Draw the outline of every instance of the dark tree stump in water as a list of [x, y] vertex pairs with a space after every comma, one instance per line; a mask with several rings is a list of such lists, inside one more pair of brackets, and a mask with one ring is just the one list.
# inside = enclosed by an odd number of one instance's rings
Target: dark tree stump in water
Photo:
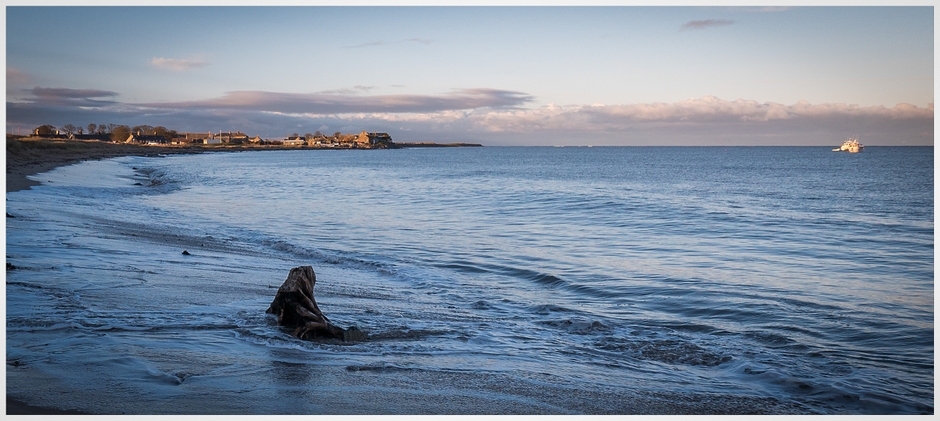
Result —
[[312, 292], [316, 282], [316, 276], [311, 266], [301, 266], [292, 268], [287, 278], [277, 292], [274, 300], [265, 312], [277, 316], [279, 326], [294, 328], [292, 334], [298, 338], [307, 340], [317, 338], [333, 338], [348, 341], [357, 341], [365, 339], [365, 335], [355, 327], [346, 329], [333, 325], [317, 306]]

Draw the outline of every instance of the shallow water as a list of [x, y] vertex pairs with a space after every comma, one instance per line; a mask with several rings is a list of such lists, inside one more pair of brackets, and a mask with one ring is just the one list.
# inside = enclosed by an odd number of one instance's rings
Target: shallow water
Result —
[[[933, 148], [870, 147], [860, 154], [831, 153], [828, 148], [485, 148], [223, 153], [155, 158], [131, 157], [77, 164], [37, 176], [45, 185], [7, 195], [7, 260], [18, 268], [6, 271], [8, 394], [26, 399], [33, 385], [22, 378], [47, 376], [55, 382], [37, 403], [105, 413], [665, 413], [739, 413], [744, 405], [752, 412], [852, 414], [933, 414]], [[311, 264], [317, 273], [316, 300], [335, 324], [359, 327], [372, 337], [364, 343], [305, 342], [291, 338], [264, 312], [291, 267]], [[380, 404], [359, 400], [341, 409], [317, 399], [345, 394], [387, 396]], [[643, 409], [624, 404], [625, 397], [661, 404]]]

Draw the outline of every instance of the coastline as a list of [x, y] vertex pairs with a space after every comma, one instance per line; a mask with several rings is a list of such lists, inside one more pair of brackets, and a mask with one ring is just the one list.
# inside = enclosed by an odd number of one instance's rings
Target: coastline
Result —
[[[69, 165], [88, 160], [106, 159], [124, 156], [148, 156], [174, 154], [192, 154], [210, 152], [233, 152], [279, 150], [343, 150], [347, 148], [338, 148], [299, 146], [265, 145], [232, 145], [203, 147], [194, 145], [176, 146], [161, 146], [105, 143], [94, 141], [68, 141], [48, 139], [12, 138], [8, 136], [6, 148], [6, 193], [29, 189], [42, 183], [26, 178], [29, 176], [49, 171], [61, 166]], [[431, 142], [394, 144], [394, 148], [435, 147], [480, 147], [480, 144], [457, 143], [441, 144]]]
[[[6, 193], [29, 189], [42, 183], [26, 178], [28, 176], [49, 171], [61, 166], [72, 164], [91, 159], [101, 159], [134, 154], [129, 150], [120, 150], [108, 151], [101, 148], [89, 147], [82, 151], [41, 147], [39, 143], [29, 144], [25, 147], [17, 148], [16, 146], [22, 146], [22, 142], [13, 147], [8, 138], [6, 161]], [[6, 399], [6, 415], [89, 415], [85, 411], [67, 410], [48, 407], [30, 405], [7, 394]]]
[[[385, 255], [361, 260], [362, 255], [321, 251], [320, 243], [335, 247], [348, 245], [339, 237], [351, 231], [345, 228], [333, 237], [325, 237], [309, 246], [302, 234], [295, 237], [286, 234], [296, 223], [284, 224], [285, 230], [272, 230], [256, 235], [243, 227], [254, 229], [260, 225], [233, 226], [213, 223], [219, 219], [200, 218], [199, 213], [188, 210], [177, 218], [162, 219], [167, 214], [155, 208], [150, 212], [152, 204], [173, 204], [164, 208], [175, 211], [183, 203], [216, 203], [215, 189], [188, 189], [184, 187], [200, 184], [198, 174], [218, 174], [227, 180], [251, 180], [251, 183], [233, 183], [233, 192], [246, 192], [245, 186], [265, 186], [257, 183], [282, 168], [310, 168], [316, 170], [298, 175], [299, 184], [312, 187], [272, 197], [315, 197], [324, 206], [306, 214], [325, 214], [321, 210], [341, 202], [356, 215], [367, 215], [374, 203], [412, 203], [420, 205], [428, 190], [416, 189], [412, 180], [434, 180], [436, 175], [455, 168], [462, 174], [475, 174], [471, 170], [492, 166], [494, 154], [504, 158], [497, 162], [504, 164], [524, 162], [527, 156], [560, 156], [559, 164], [575, 161], [572, 154], [590, 157], [619, 151], [559, 151], [555, 149], [492, 149], [478, 156], [473, 153], [441, 154], [435, 151], [423, 151], [368, 154], [354, 153], [290, 153], [194, 156], [173, 156], [167, 160], [143, 158], [154, 163], [143, 168], [154, 168], [157, 174], [166, 170], [166, 180], [194, 180], [173, 191], [193, 192], [188, 196], [179, 196], [170, 200], [160, 193], [140, 195], [159, 199], [132, 206], [107, 206], [98, 211], [97, 203], [112, 203], [106, 199], [125, 193], [98, 195], [94, 183], [79, 183], [82, 179], [93, 180], [104, 174], [110, 179], [127, 172], [112, 159], [61, 168], [47, 178], [43, 173], [36, 179], [58, 183], [69, 179], [69, 188], [56, 188], [52, 185], [16, 195], [9, 195], [8, 208], [18, 219], [8, 219], [8, 242], [14, 246], [7, 259], [19, 267], [44, 271], [7, 271], [9, 302], [16, 309], [26, 309], [41, 304], [56, 291], [52, 302], [65, 304], [64, 309], [72, 308], [70, 297], [77, 297], [75, 309], [89, 309], [61, 313], [65, 318], [58, 317], [59, 311], [46, 312], [9, 311], [12, 345], [8, 349], [7, 380], [9, 384], [8, 407], [25, 403], [26, 407], [8, 408], [8, 413], [17, 410], [33, 411], [80, 410], [90, 413], [119, 414], [136, 410], [131, 405], [150, 399], [143, 412], [153, 415], [168, 410], [214, 413], [226, 410], [241, 414], [292, 411], [312, 413], [353, 412], [379, 408], [389, 412], [430, 410], [475, 413], [487, 410], [504, 414], [519, 410], [530, 415], [538, 413], [595, 413], [603, 411], [654, 413], [682, 412], [704, 414], [708, 411], [745, 411], [772, 413], [800, 413], [801, 409], [786, 407], [772, 401], [761, 402], [741, 389], [724, 389], [722, 383], [707, 391], [715, 394], [665, 394], [652, 397], [644, 393], [647, 385], [653, 384], [652, 390], [662, 390], [658, 377], [631, 375], [631, 367], [664, 367], [673, 371], [663, 376], [667, 385], [672, 372], [719, 376], [725, 384], [770, 385], [762, 396], [779, 396], [782, 400], [799, 392], [794, 402], [804, 402], [800, 397], [806, 395], [804, 384], [811, 385], [816, 393], [825, 397], [828, 378], [813, 379], [801, 373], [785, 377], [789, 373], [782, 369], [766, 383], [743, 371], [742, 367], [766, 368], [738, 356], [751, 349], [746, 342], [743, 346], [726, 345], [723, 338], [688, 336], [667, 337], [636, 330], [631, 322], [618, 323], [619, 314], [610, 317], [582, 312], [550, 291], [528, 302], [526, 296], [511, 303], [496, 301], [507, 296], [505, 291], [490, 295], [464, 295], [470, 281], [482, 275], [473, 270], [448, 272], [446, 279], [453, 282], [435, 282], [428, 287], [409, 280], [438, 279], [436, 266], [409, 265], [402, 272], [404, 276], [389, 277], [380, 265], [391, 260]], [[267, 303], [260, 298], [272, 296], [279, 279], [275, 276], [268, 277], [265, 272], [277, 274], [296, 260], [333, 263], [351, 257], [349, 264], [334, 264], [322, 273], [324, 280], [340, 280], [334, 284], [324, 283], [336, 303], [342, 305], [336, 320], [366, 321], [365, 326], [386, 326], [383, 318], [399, 309], [412, 309], [410, 297], [427, 295], [433, 297], [413, 308], [449, 309], [420, 313], [420, 317], [397, 317], [379, 337], [382, 343], [360, 349], [311, 346], [310, 353], [286, 351], [277, 334], [269, 334], [266, 323], [257, 317]], [[303, 182], [334, 174], [357, 174], [363, 158], [370, 162], [404, 161], [403, 169], [414, 157], [437, 164], [411, 178], [405, 178], [401, 188], [375, 196], [354, 196], [346, 203], [343, 198], [363, 185], [378, 185], [385, 180], [395, 180], [400, 171], [372, 173], [370, 178], [336, 177], [337, 180], [355, 179], [355, 183], [341, 184], [332, 190], [337, 194], [328, 195], [316, 184]], [[216, 285], [215, 280], [229, 280], [229, 285], [244, 285], [247, 293], [234, 296], [241, 301], [206, 299], [178, 312], [167, 311], [177, 304], [175, 300], [152, 300], [156, 295], [179, 296], [175, 288], [164, 288], [172, 278], [188, 284], [208, 279], [207, 285]], [[595, 361], [591, 355], [610, 355], [608, 365], [591, 364], [576, 373], [592, 373], [597, 365], [598, 374], [588, 376], [568, 375], [571, 371], [544, 373], [541, 361], [566, 361], [562, 358], [540, 360], [540, 347], [533, 337], [548, 336], [556, 344], [563, 343], [589, 350], [598, 349], [586, 358], [574, 353], [571, 365]], [[377, 230], [353, 236], [353, 244], [360, 244], [361, 238], [376, 238], [387, 244], [406, 242], [387, 240], [415, 236], [421, 231], [436, 233], [454, 227], [454, 223], [429, 224], [436, 219], [443, 221], [467, 220], [458, 208], [498, 209], [485, 199], [469, 205], [457, 201], [454, 207], [428, 214], [405, 212], [388, 213], [397, 217], [413, 215], [425, 224], [397, 238]], [[148, 306], [138, 313], [136, 307], [130, 307], [128, 313], [95, 311], [112, 307], [81, 297], [92, 297], [96, 291], [112, 291], [114, 287], [132, 283], [141, 292], [134, 294], [121, 294], [124, 298], [143, 297]], [[471, 245], [453, 254], [445, 242], [425, 241], [429, 236], [422, 236], [418, 253], [424, 254], [435, 248], [449, 251], [426, 261], [447, 262], [448, 255], [474, 255], [474, 262], [486, 262], [492, 255], [508, 255], [484, 250], [477, 253]], [[161, 350], [131, 355], [132, 364], [121, 358], [103, 365], [95, 355], [124, 356], [120, 347], [109, 348], [98, 344], [115, 345], [110, 340], [87, 344], [83, 338], [95, 337], [100, 333], [111, 339], [123, 334], [123, 346]], [[572, 280], [561, 278], [554, 280], [551, 273], [528, 270], [532, 267], [521, 261], [500, 269], [505, 273], [514, 272], [515, 279], [532, 279], [535, 288]], [[224, 203], [260, 202], [260, 212], [248, 213], [240, 208], [237, 221], [265, 221], [266, 211], [278, 209], [273, 200], [246, 200], [237, 194], [233, 196], [217, 196], [227, 199]], [[392, 309], [371, 304], [392, 301], [386, 293], [368, 297], [359, 291], [381, 291], [390, 278], [403, 292]], [[557, 203], [605, 203], [609, 197], [599, 194], [587, 200], [579, 193], [585, 190], [565, 186], [558, 190], [575, 193]], [[214, 242], [195, 251], [191, 240], [207, 238], [204, 234], [230, 239], [230, 243]], [[467, 179], [455, 177], [438, 192], [460, 192]], [[488, 332], [533, 332], [502, 343], [497, 336], [488, 336]], [[147, 393], [117, 394], [124, 387], [98, 388], [97, 384], [131, 385]], [[492, 193], [518, 184], [491, 183], [492, 190], [480, 191], [478, 197], [501, 197]], [[219, 172], [219, 168], [254, 168], [261, 163], [266, 164], [265, 171]], [[487, 318], [478, 323], [449, 321], [470, 314]], [[467, 238], [466, 244], [484, 244], [498, 229], [483, 236]], [[453, 289], [439, 295], [423, 294], [443, 284], [455, 285]], [[455, 162], [466, 161], [469, 154], [482, 164], [477, 167], [459, 167]], [[684, 393], [694, 390], [700, 392], [703, 387], [684, 383], [672, 389]], [[42, 329], [43, 325], [77, 327], [90, 320], [88, 329]], [[42, 358], [40, 352], [56, 357], [68, 355], [58, 366]], [[836, 401], [834, 412], [850, 411], [853, 403]], [[610, 298], [597, 294], [574, 297], [580, 302], [593, 299], [604, 300]], [[499, 358], [495, 352], [474, 354], [481, 345], [512, 358]], [[540, 221], [538, 214], [529, 213], [511, 221], [526, 220]], [[502, 327], [492, 321], [512, 314], [514, 318]], [[774, 385], [796, 379], [789, 389], [775, 390]], [[740, 159], [753, 160], [753, 151], [738, 151]], [[217, 356], [227, 356], [223, 371], [216, 368]], [[133, 275], [112, 275], [123, 272], [124, 267], [135, 267]], [[589, 185], [594, 179], [611, 179], [611, 177], [582, 176]], [[543, 158], [530, 160], [534, 167], [550, 161]], [[721, 391], [746, 394], [740, 397], [718, 395]], [[188, 164], [186, 172], [178, 172], [178, 160]], [[662, 203], [663, 196], [650, 195], [650, 202]], [[334, 171], [331, 166], [341, 160], [343, 171]], [[181, 249], [189, 249], [193, 256], [179, 257]], [[233, 269], [246, 275], [229, 274], [218, 269]], [[765, 151], [761, 155], [777, 157], [779, 151]], [[731, 357], [729, 365], [710, 365]], [[621, 156], [634, 156], [637, 150], [625, 150]], [[800, 150], [795, 159], [816, 151]], [[79, 186], [81, 194], [72, 195], [71, 186]], [[145, 319], [152, 314], [153, 318], [139, 324], [127, 321]], [[125, 218], [110, 210], [141, 217]], [[525, 349], [534, 349], [532, 356], [524, 359], [516, 355], [528, 356]], [[870, 403], [858, 403], [860, 410], [871, 408]], [[269, 245], [272, 238], [291, 240]], [[596, 226], [605, 229], [611, 225], [602, 220]], [[455, 364], [446, 359], [454, 355], [461, 359]], [[576, 219], [578, 224], [592, 219], [588, 216]], [[665, 152], [640, 150], [653, 156]], [[282, 251], [299, 250], [296, 254], [286, 256]], [[321, 230], [319, 222], [312, 222], [313, 230]], [[158, 304], [156, 312], [150, 312], [150, 303]], [[835, 393], [859, 393], [836, 388]], [[190, 224], [185, 218], [194, 216], [197, 223]], [[627, 279], [631, 274], [621, 277], [614, 273], [613, 279]], [[214, 349], [203, 348], [205, 344], [218, 344]], [[55, 265], [66, 270], [47, 271]], [[121, 402], [127, 406], [120, 408], [110, 402]], [[659, 161], [647, 159], [655, 169]], [[131, 251], [127, 253], [109, 253], [108, 250]], [[714, 156], [725, 151], [705, 151]], [[221, 246], [233, 244], [239, 251]], [[351, 297], [367, 304], [351, 303]], [[109, 373], [122, 373], [120, 377], [109, 377]], [[506, 303], [497, 308], [487, 303]], [[813, 407], [808, 405], [802, 411], [807, 414]], [[525, 202], [528, 195], [515, 195]], [[686, 156], [688, 151], [680, 150], [678, 156]], [[235, 303], [220, 308], [217, 303]], [[198, 355], [180, 362], [183, 356]], [[652, 213], [663, 208], [651, 206]], [[529, 167], [521, 169], [520, 173], [531, 171]], [[351, 286], [347, 288], [344, 283], [351, 279]], [[927, 236], [921, 244], [930, 244]], [[49, 320], [45, 324], [34, 323], [41, 320]], [[256, 330], [261, 334], [245, 335]], [[319, 406], [326, 402], [334, 403], [329, 406]], [[287, 212], [270, 212], [281, 216]], [[436, 162], [442, 156], [450, 159]], [[256, 178], [249, 178], [253, 174], [262, 174]], [[92, 210], [84, 213], [82, 206]], [[702, 158], [699, 162], [715, 161]], [[458, 308], [445, 307], [453, 303]], [[193, 406], [198, 400], [203, 406]], [[62, 334], [74, 336], [58, 338]], [[98, 379], [112, 379], [106, 383]], [[153, 224], [144, 219], [155, 219]], [[118, 163], [128, 163], [119, 158]], [[165, 165], [155, 161], [167, 161]], [[496, 227], [508, 224], [492, 224]], [[232, 326], [237, 328], [234, 336]], [[136, 375], [124, 374], [133, 371]]]
[[[197, 375], [178, 388], [190, 390], [179, 399], [112, 400], [112, 395], [96, 390], [63, 387], [54, 374], [18, 360], [7, 361], [7, 415], [32, 415], [125, 414], [148, 415], [174, 414], [183, 415], [210, 414], [271, 415], [293, 413], [321, 414], [400, 415], [412, 414], [439, 415], [630, 414], [684, 414], [761, 413], [796, 414], [805, 412], [803, 408], [770, 399], [724, 395], [706, 395], [658, 394], [631, 387], [608, 387], [602, 384], [574, 384], [550, 375], [529, 381], [514, 375], [489, 371], [413, 369], [394, 365], [302, 365], [302, 370], [314, 370], [324, 381], [324, 388], [317, 390], [317, 400], [298, 400], [298, 407], [289, 406], [291, 395], [284, 394], [285, 407], [273, 406], [256, 396], [253, 401], [240, 394], [222, 395], [223, 399], [203, 399], [213, 394], [204, 394], [198, 386], [200, 380]], [[7, 154], [8, 178], [14, 169], [24, 182], [28, 175], [83, 161], [127, 156], [172, 153], [230, 152], [273, 149], [187, 149], [103, 144], [103, 149], [61, 150], [46, 150], [39, 148], [31, 153]], [[247, 378], [247, 384], [264, 384], [266, 378]], [[282, 372], [291, 371], [292, 365], [284, 365]], [[317, 402], [330, 402], [321, 407]]]
[[205, 150], [189, 147], [162, 147], [114, 144], [94, 142], [68, 141], [57, 141], [45, 139], [33, 140], [18, 140], [8, 138], [6, 148], [6, 193], [29, 189], [42, 183], [26, 178], [29, 176], [49, 171], [61, 166], [69, 165], [88, 160], [106, 159], [124, 156], [147, 156], [169, 154], [192, 153], [200, 153]]
[[[29, 176], [50, 171], [56, 168], [91, 160], [109, 159], [125, 156], [149, 156], [173, 154], [194, 154], [206, 152], [230, 152], [293, 149], [307, 149], [305, 148], [272, 146], [262, 147], [255, 146], [221, 147], [206, 148], [197, 146], [171, 147], [56, 140], [44, 139], [8, 139], [6, 158], [6, 189], [7, 193], [29, 189], [43, 183], [27, 178]], [[45, 405], [33, 405], [6, 393], [6, 415], [91, 415], [95, 413], [72, 409], [66, 409]], [[13, 374], [7, 366], [7, 376]], [[23, 379], [22, 375], [16, 375], [15, 379]]]

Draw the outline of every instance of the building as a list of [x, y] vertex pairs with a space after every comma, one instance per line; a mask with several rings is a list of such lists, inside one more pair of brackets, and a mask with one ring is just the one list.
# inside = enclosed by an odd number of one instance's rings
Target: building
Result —
[[296, 136], [291, 136], [281, 142], [283, 145], [292, 146], [302, 146], [306, 144], [307, 143], [305, 139], [304, 138], [299, 136], [295, 137]]
[[356, 143], [361, 144], [365, 144], [374, 145], [378, 143], [392, 143], [392, 137], [387, 133], [383, 133], [375, 132], [371, 133], [364, 131], [362, 131], [356, 140]]
[[218, 133], [206, 132], [191, 132], [179, 133], [179, 137], [185, 138], [186, 142], [183, 143], [209, 144], [228, 143], [246, 143], [250, 142], [255, 143], [261, 140], [259, 136], [252, 140], [247, 134], [238, 131], [234, 132], [225, 132], [219, 131]]
[[239, 131], [235, 132], [223, 132], [219, 131], [221, 132], [216, 136], [224, 143], [245, 143], [249, 142], [249, 136]]
[[203, 133], [195, 132], [186, 132], [184, 133], [179, 133], [179, 136], [185, 139], [186, 143], [203, 143], [203, 140], [209, 138], [213, 137], [212, 132], [201, 132]]

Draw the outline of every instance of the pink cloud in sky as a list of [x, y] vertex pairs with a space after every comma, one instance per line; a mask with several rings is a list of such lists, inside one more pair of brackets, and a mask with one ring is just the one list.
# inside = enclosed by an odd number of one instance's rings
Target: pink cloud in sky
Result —
[[762, 103], [751, 100], [737, 100], [731, 101], [709, 96], [670, 103], [657, 103], [614, 105], [597, 105], [561, 107], [554, 105], [536, 109], [505, 111], [498, 110], [471, 116], [478, 126], [488, 131], [564, 130], [591, 127], [597, 130], [615, 130], [630, 127], [641, 127], [645, 124], [676, 124], [683, 125], [729, 123], [820, 120], [834, 118], [875, 118], [897, 120], [933, 120], [933, 103], [925, 109], [908, 104], [899, 104], [892, 108], [880, 106], [862, 107], [850, 104], [834, 104], [830, 103], [814, 105], [804, 101], [789, 105], [770, 102]]
[[114, 104], [114, 101], [101, 99], [118, 96], [117, 92], [91, 89], [46, 88], [36, 87], [28, 91], [35, 96], [35, 102], [46, 105], [63, 105], [86, 106], [98, 106]]
[[179, 102], [137, 104], [145, 107], [167, 109], [232, 109], [297, 114], [335, 114], [365, 112], [384, 112], [401, 113], [484, 108], [491, 107], [513, 107], [520, 106], [533, 98], [520, 92], [481, 88], [460, 90], [444, 95], [376, 95], [372, 96], [350, 95], [334, 93], [312, 93], [308, 94], [258, 91], [231, 91], [221, 97], [204, 100]]
[[27, 84], [31, 82], [30, 76], [26, 73], [16, 68], [8, 66], [6, 72], [6, 82], [8, 86], [15, 85], [22, 85]]
[[749, 100], [726, 100], [715, 97], [705, 97], [669, 103], [559, 106], [554, 104], [532, 109], [467, 110], [432, 113], [385, 113], [350, 115], [345, 117], [365, 125], [408, 125], [441, 134], [443, 126], [471, 137], [498, 139], [515, 144], [538, 144], [575, 141], [596, 144], [717, 144], [761, 144], [761, 139], [785, 139], [796, 144], [841, 141], [840, 136], [864, 133], [867, 140], [881, 143], [932, 144], [933, 122], [933, 103], [924, 108], [908, 104], [899, 104], [891, 108], [880, 106], [861, 107], [853, 104], [832, 103], [814, 104], [802, 101], [790, 105]]
[[535, 108], [523, 108], [534, 99], [526, 93], [484, 88], [459, 90], [441, 95], [361, 95], [329, 93], [298, 94], [260, 91], [238, 91], [204, 100], [169, 103], [131, 104], [112, 101], [117, 92], [89, 89], [37, 88], [30, 90], [34, 97], [26, 102], [7, 103], [8, 122], [26, 125], [102, 122], [161, 125], [181, 130], [202, 130], [207, 123], [267, 136], [277, 135], [289, 127], [294, 131], [313, 131], [324, 126], [337, 128], [350, 127], [379, 131], [395, 131], [412, 136], [402, 141], [455, 139], [498, 144], [551, 144], [571, 142], [617, 145], [698, 144], [763, 144], [761, 139], [785, 140], [791, 144], [831, 143], [848, 134], [862, 134], [875, 143], [932, 145], [934, 111], [932, 103], [924, 107], [901, 103], [893, 107], [832, 103], [812, 104], [806, 101], [789, 104], [740, 99], [728, 100], [712, 96], [669, 102], [625, 104], [558, 105], [550, 104]]

